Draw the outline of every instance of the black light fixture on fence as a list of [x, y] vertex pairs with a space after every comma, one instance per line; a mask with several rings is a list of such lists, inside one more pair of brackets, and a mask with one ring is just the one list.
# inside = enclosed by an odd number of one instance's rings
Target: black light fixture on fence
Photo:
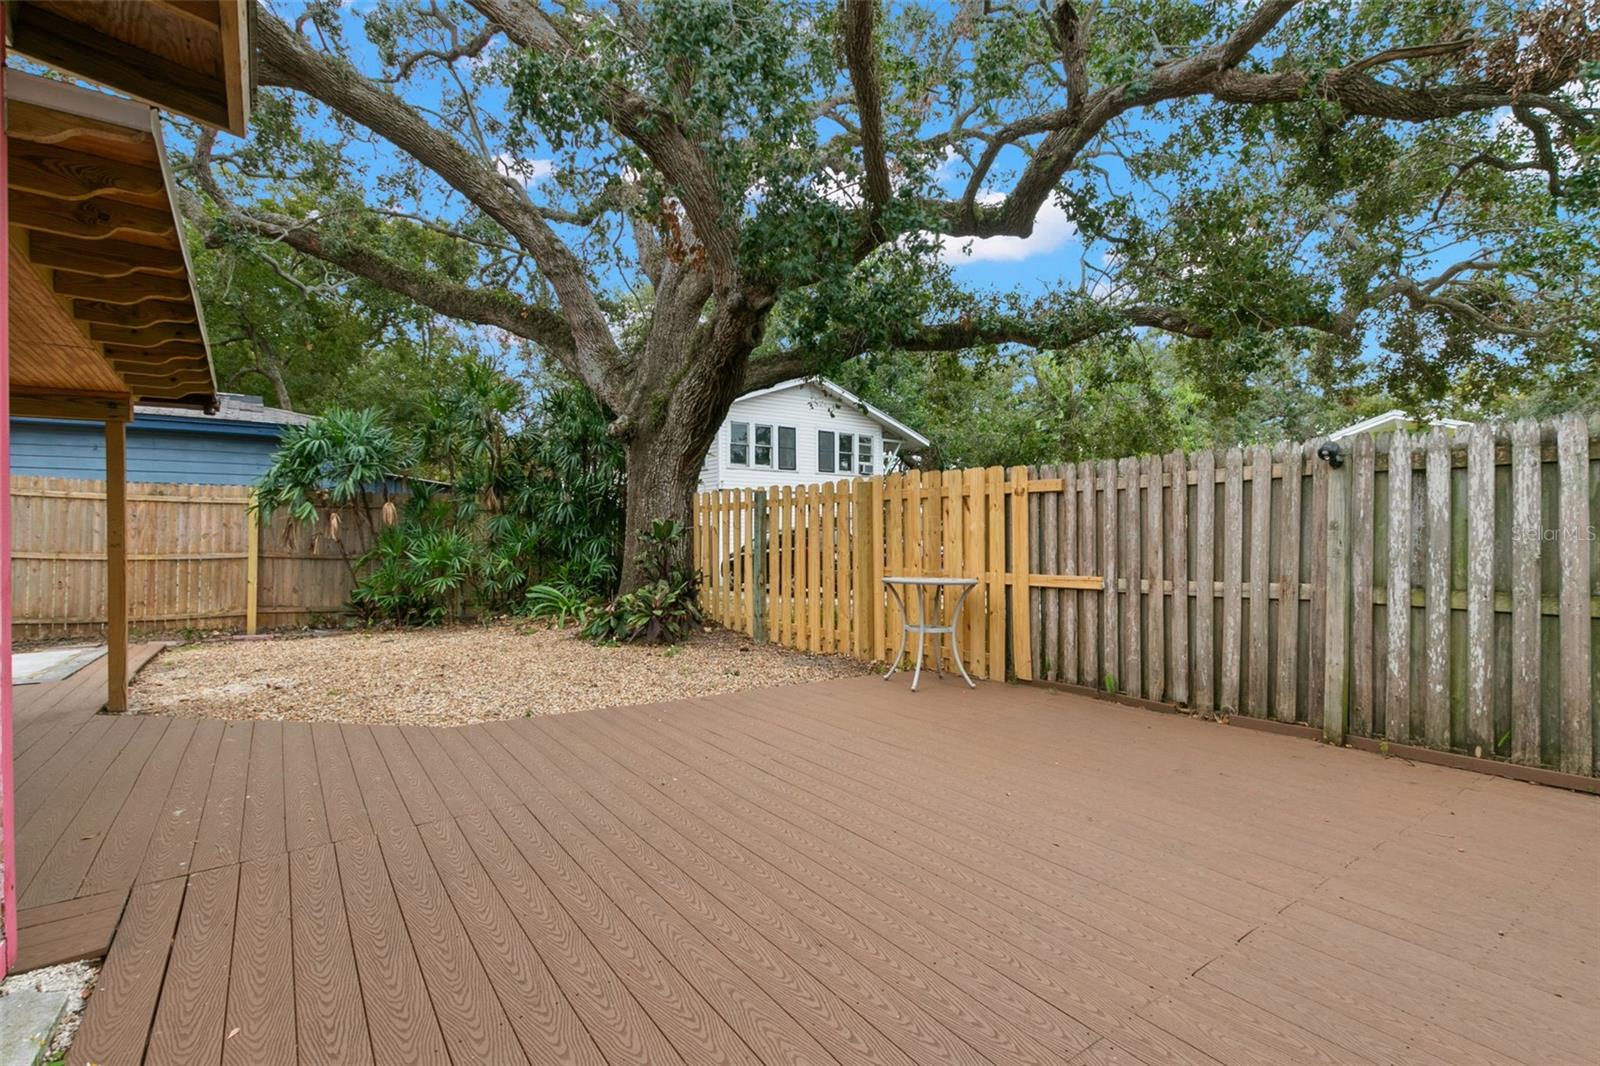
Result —
[[1320, 445], [1317, 453], [1318, 457], [1328, 463], [1331, 468], [1338, 469], [1343, 465], [1344, 459], [1343, 449], [1337, 442], [1330, 440]]

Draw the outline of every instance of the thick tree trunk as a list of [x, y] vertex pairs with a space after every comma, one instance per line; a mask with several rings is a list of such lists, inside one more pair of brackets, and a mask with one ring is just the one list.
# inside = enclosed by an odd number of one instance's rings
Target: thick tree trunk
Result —
[[645, 579], [637, 558], [641, 551], [640, 533], [648, 530], [654, 521], [665, 519], [680, 523], [685, 531], [679, 560], [687, 566], [691, 550], [693, 497], [707, 444], [700, 441], [708, 435], [688, 428], [668, 424], [654, 431], [637, 433], [628, 443], [626, 451], [626, 476], [624, 556], [620, 587], [625, 592], [638, 588]]

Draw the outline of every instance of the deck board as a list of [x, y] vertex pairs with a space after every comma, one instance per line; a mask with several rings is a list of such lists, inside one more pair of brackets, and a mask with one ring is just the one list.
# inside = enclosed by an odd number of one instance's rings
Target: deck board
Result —
[[874, 677], [451, 729], [101, 716], [104, 666], [28, 692], [18, 721], [27, 778], [19, 792], [20, 964], [109, 954], [71, 1063], [573, 1063], [617, 1066], [716, 1062], [1128, 1066], [1180, 1063], [1491, 1063], [1518, 1066], [1582, 1060], [1600, 1040], [1600, 808], [1594, 798], [1024, 688], [984, 683], [976, 692], [930, 677], [916, 695]]

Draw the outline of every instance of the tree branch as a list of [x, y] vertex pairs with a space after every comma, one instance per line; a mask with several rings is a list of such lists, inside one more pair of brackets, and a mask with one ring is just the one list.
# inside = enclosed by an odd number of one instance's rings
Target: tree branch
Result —
[[[859, 131], [865, 175], [865, 190], [872, 227], [876, 231], [878, 218], [893, 194], [885, 151], [881, 90], [878, 74], [874, 28], [877, 0], [841, 0], [840, 10], [845, 54], [860, 122]], [[876, 232], [879, 241], [884, 236]]]
[[[551, 310], [530, 305], [507, 292], [470, 288], [433, 272], [419, 270], [353, 241], [324, 234], [308, 222], [277, 213], [243, 210], [235, 205], [217, 181], [208, 156], [216, 134], [208, 128], [196, 143], [194, 172], [197, 183], [220, 212], [226, 225], [277, 242], [404, 296], [443, 315], [461, 320], [495, 327], [537, 343], [564, 362], [572, 358], [572, 334], [564, 317]], [[205, 209], [190, 192], [183, 197], [184, 214], [198, 225], [206, 225]], [[210, 248], [224, 245], [223, 234], [210, 232], [205, 241]]]
[[[555, 293], [569, 331], [564, 357], [571, 371], [603, 397], [611, 394], [624, 369], [605, 315], [589, 286], [582, 265], [527, 200], [511, 189], [494, 167], [424, 121], [396, 95], [376, 88], [346, 64], [309, 48], [279, 20], [263, 12], [257, 20], [258, 70], [261, 83], [293, 89], [308, 94], [388, 140], [436, 174], [491, 217], [526, 248]], [[340, 267], [365, 276], [370, 269], [402, 281], [393, 262], [383, 263], [362, 254], [363, 270], [342, 262]], [[334, 247], [309, 230], [297, 238], [325, 249]], [[299, 233], [293, 222], [286, 229]], [[434, 307], [425, 297], [418, 302]]]

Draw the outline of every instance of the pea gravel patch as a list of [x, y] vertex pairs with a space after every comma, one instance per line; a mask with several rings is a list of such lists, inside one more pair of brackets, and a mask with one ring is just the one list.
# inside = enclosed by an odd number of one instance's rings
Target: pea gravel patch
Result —
[[638, 645], [596, 646], [565, 630], [501, 624], [453, 629], [364, 632], [312, 638], [206, 642], [170, 647], [140, 673], [129, 695], [134, 712], [223, 719], [454, 725], [663, 701], [858, 675], [867, 665], [844, 657], [814, 656], [754, 642], [725, 630], [712, 630], [674, 648]]

